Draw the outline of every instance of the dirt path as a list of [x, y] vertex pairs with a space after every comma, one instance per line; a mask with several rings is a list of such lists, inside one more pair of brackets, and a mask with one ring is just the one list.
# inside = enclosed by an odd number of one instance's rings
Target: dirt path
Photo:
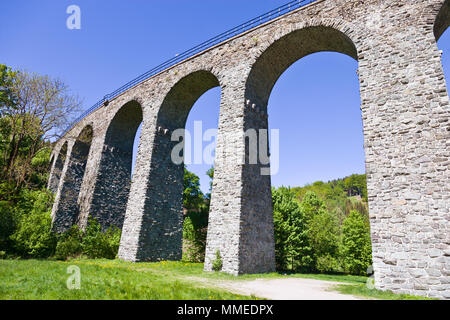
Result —
[[257, 297], [275, 300], [361, 300], [362, 298], [349, 295], [345, 295], [331, 290], [332, 287], [342, 283], [318, 280], [297, 278], [290, 278], [286, 279], [259, 279], [248, 281], [222, 281], [215, 283], [218, 286], [234, 293], [248, 295], [253, 295]]

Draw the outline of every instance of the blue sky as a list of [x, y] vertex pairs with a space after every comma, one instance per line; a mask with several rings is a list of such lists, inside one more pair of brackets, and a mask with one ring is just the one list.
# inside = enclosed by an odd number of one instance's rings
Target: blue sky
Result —
[[[130, 1], [106, 0], [15, 0], [0, 2], [0, 63], [60, 78], [69, 85], [72, 90], [82, 98], [86, 109], [106, 94], [111, 92], [133, 78], [181, 52], [243, 22], [283, 4], [289, 0], [136, 0]], [[346, 56], [336, 53], [317, 53], [302, 59], [289, 68], [277, 82], [269, 101], [269, 128], [280, 130], [280, 171], [271, 178], [274, 186], [287, 185], [296, 186], [320, 180], [325, 181], [364, 171], [364, 155], [358, 79], [356, 74], [357, 62]], [[194, 106], [188, 118], [187, 129], [192, 129], [194, 121], [203, 121], [204, 129], [217, 128], [220, 99], [220, 88], [215, 88], [205, 93]], [[81, 30], [67, 30], [66, 25], [66, 8], [73, 3], [81, 8], [82, 18]], [[443, 64], [447, 77], [450, 71], [450, 32], [445, 32], [437, 45], [444, 51]], [[208, 191], [209, 181], [205, 174], [209, 165], [192, 165], [188, 168], [200, 176], [203, 191]]]

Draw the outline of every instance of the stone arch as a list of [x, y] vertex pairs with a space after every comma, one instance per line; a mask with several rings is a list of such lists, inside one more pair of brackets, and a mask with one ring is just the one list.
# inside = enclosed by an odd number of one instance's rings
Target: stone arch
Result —
[[200, 70], [189, 74], [178, 81], [170, 90], [163, 101], [158, 113], [157, 121], [157, 125], [172, 130], [184, 128], [189, 113], [195, 102], [207, 91], [213, 88], [220, 86], [219, 80], [214, 74], [209, 71], [204, 70]]
[[358, 60], [358, 56], [357, 49], [354, 43], [347, 34], [335, 28], [324, 25], [317, 25], [315, 26], [307, 26], [291, 32], [272, 42], [254, 62], [246, 82], [245, 94], [245, 98], [260, 108], [266, 110], [270, 94], [277, 80], [287, 68], [300, 59], [310, 54], [326, 51], [332, 51], [342, 53]]
[[249, 162], [251, 153], [256, 151], [258, 155], [269, 155], [269, 151], [260, 148], [268, 148], [268, 142], [265, 147], [260, 145], [262, 138], [266, 139], [267, 137], [260, 137], [261, 130], [268, 130], [268, 118], [261, 115], [267, 115], [267, 106], [271, 92], [276, 82], [285, 70], [295, 62], [306, 56], [317, 52], [332, 51], [342, 53], [358, 60], [358, 52], [355, 44], [347, 34], [334, 27], [323, 25], [310, 25], [301, 27], [279, 37], [269, 44], [253, 62], [245, 84], [245, 93], [244, 130], [254, 130], [256, 138], [259, 142], [253, 151], [250, 139], [245, 139], [245, 168], [242, 172], [242, 198], [241, 209], [244, 214], [241, 216], [240, 227], [246, 230], [240, 234], [239, 268], [238, 273], [257, 273], [274, 271], [275, 265], [273, 218], [273, 212], [271, 192], [271, 177], [267, 174], [262, 174], [263, 170], [267, 173], [270, 165], [262, 163], [258, 156], [257, 163]]
[[436, 19], [434, 23], [433, 29], [436, 40], [437, 42], [450, 25], [450, 0], [445, 0], [445, 1], [441, 7], [436, 17]]
[[205, 92], [221, 85], [218, 79], [211, 71], [199, 70], [188, 74], [176, 82], [167, 93], [158, 110], [153, 129], [154, 133], [150, 138], [151, 149], [150, 165], [146, 180], [145, 190], [145, 196], [142, 204], [128, 203], [127, 216], [124, 226], [119, 256], [127, 260], [142, 261], [180, 260], [182, 256], [183, 217], [182, 206], [184, 167], [183, 163], [175, 163], [171, 158], [173, 147], [185, 141], [172, 141], [172, 133], [178, 129], [184, 129], [188, 115], [194, 104]]
[[53, 154], [52, 157], [51, 163], [53, 167], [53, 170], [51, 174], [48, 187], [51, 192], [56, 193], [60, 180], [67, 154], [68, 143], [66, 140], [62, 146], [57, 154]]
[[135, 100], [131, 100], [120, 108], [116, 113], [110, 122], [106, 133], [98, 172], [89, 213], [91, 217], [96, 218], [104, 229], [111, 226], [115, 226], [121, 229], [124, 220], [131, 182], [132, 168], [133, 145], [137, 130], [143, 119], [143, 112], [141, 104]]
[[53, 229], [58, 232], [63, 232], [76, 223], [79, 215], [78, 197], [84, 176], [90, 148], [93, 137], [93, 127], [90, 125], [86, 125], [82, 130], [76, 139], [71, 149], [67, 166], [62, 183], [60, 187], [59, 197], [56, 210], [54, 212], [53, 225]]

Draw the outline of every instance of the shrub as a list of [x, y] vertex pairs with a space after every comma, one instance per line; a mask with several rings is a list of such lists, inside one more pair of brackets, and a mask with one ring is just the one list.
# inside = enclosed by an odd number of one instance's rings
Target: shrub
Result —
[[121, 231], [117, 227], [113, 227], [109, 228], [106, 232], [102, 232], [101, 226], [96, 219], [89, 218], [88, 225], [83, 235], [82, 243], [81, 244], [83, 253], [87, 255], [90, 258], [94, 259], [99, 258], [114, 259], [117, 255], [120, 241]]
[[341, 264], [340, 263], [339, 259], [335, 257], [328, 254], [317, 257], [316, 266], [317, 271], [318, 271], [322, 273], [331, 273], [342, 272]]
[[110, 250], [110, 256], [112, 256], [112, 258], [116, 258], [117, 256], [120, 245], [121, 235], [121, 230], [115, 226], [111, 226], [113, 227], [108, 228], [105, 234], [106, 239], [108, 243]]
[[54, 253], [56, 245], [56, 237], [51, 228], [51, 222], [50, 211], [39, 211], [37, 208], [30, 213], [22, 216], [15, 232], [11, 237], [14, 242], [15, 247], [18, 253], [24, 256], [36, 258], [42, 258], [51, 256]]
[[194, 262], [199, 263], [204, 261], [205, 256], [206, 242], [208, 219], [208, 210], [201, 210], [199, 211], [192, 211], [188, 213], [184, 220], [183, 227], [183, 261], [190, 262]]
[[55, 258], [59, 260], [66, 260], [69, 258], [76, 257], [82, 254], [82, 239], [83, 233], [79, 230], [78, 226], [74, 225], [67, 231], [61, 235], [58, 241], [56, 248], [55, 254]]
[[12, 242], [10, 236], [15, 232], [16, 225], [13, 212], [13, 208], [9, 206], [8, 202], [4, 201], [0, 201], [0, 250], [11, 252], [12, 250]]
[[217, 272], [222, 270], [223, 265], [220, 253], [220, 252], [217, 248], [216, 253], [216, 258], [212, 263], [212, 269]]

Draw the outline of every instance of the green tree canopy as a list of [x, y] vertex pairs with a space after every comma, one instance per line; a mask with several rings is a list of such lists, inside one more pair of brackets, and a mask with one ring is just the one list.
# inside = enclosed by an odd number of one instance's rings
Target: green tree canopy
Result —
[[367, 268], [372, 264], [371, 243], [369, 223], [366, 218], [357, 211], [353, 210], [345, 220], [343, 226], [342, 252], [344, 259], [346, 269], [353, 274], [366, 274]]

